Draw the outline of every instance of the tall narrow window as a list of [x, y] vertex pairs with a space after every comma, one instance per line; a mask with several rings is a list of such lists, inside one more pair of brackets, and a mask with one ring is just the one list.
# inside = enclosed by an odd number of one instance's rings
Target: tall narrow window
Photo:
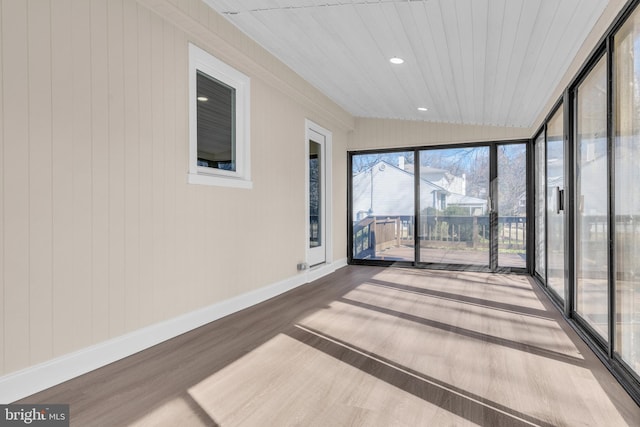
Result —
[[575, 266], [576, 283], [575, 302], [576, 311], [603, 339], [608, 340], [608, 241], [608, 164], [607, 141], [607, 88], [606, 57], [604, 55], [576, 90], [576, 155]]
[[613, 317], [616, 321], [615, 336], [615, 351], [630, 368], [640, 375], [640, 166], [640, 11], [636, 10], [615, 35], [614, 42], [615, 121], [614, 125], [615, 145], [614, 149], [615, 167], [614, 185], [615, 189], [615, 290], [616, 312]]
[[418, 235], [420, 242], [420, 262], [425, 263], [454, 264], [468, 264], [489, 267], [490, 241], [489, 201], [490, 193], [489, 183], [490, 161], [490, 151], [488, 146], [420, 150], [420, 178], [419, 182], [420, 208]]
[[546, 171], [545, 135], [542, 131], [535, 141], [534, 149], [535, 163], [535, 272], [544, 280], [546, 280]]
[[322, 147], [319, 143], [309, 140], [309, 222], [310, 226], [309, 235], [309, 243], [311, 248], [319, 247], [322, 243], [322, 224], [321, 217], [323, 200], [322, 199], [322, 183], [323, 179], [321, 167], [322, 161]]
[[527, 166], [526, 157], [526, 144], [505, 144], [497, 146], [498, 186], [498, 227], [497, 231], [498, 245], [498, 266], [506, 267], [526, 268], [526, 235], [527, 211], [526, 207], [527, 197], [526, 191], [527, 187], [526, 179], [522, 179], [526, 174]]
[[196, 46], [189, 44], [190, 118], [189, 183], [206, 184], [250, 188], [249, 123], [249, 78]]
[[546, 161], [547, 197], [547, 249], [548, 253], [547, 260], [547, 284], [563, 301], [565, 297], [565, 240], [564, 189], [565, 185], [564, 140], [564, 119], [563, 108], [561, 104], [556, 112], [549, 121], [547, 127]]

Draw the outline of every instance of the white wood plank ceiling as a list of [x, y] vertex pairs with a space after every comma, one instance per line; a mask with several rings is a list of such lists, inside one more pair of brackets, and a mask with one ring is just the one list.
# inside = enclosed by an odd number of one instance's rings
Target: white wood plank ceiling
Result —
[[[589, 32], [606, 6], [608, 0], [205, 0], [211, 7], [225, 16], [240, 29], [353, 115], [360, 117], [389, 118], [516, 127], [531, 127]], [[398, 56], [406, 61], [400, 65], [393, 65], [388, 60]], [[418, 111], [418, 107], [429, 108], [426, 112]]]

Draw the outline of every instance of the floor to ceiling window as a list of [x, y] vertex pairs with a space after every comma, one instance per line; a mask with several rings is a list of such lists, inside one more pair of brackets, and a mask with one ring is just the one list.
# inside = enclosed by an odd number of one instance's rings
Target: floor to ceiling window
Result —
[[545, 134], [543, 130], [534, 141], [534, 161], [535, 165], [534, 170], [535, 202], [535, 245], [534, 250], [535, 254], [534, 269], [535, 273], [542, 279], [546, 281], [546, 185], [546, 171]]
[[489, 266], [489, 240], [490, 236], [488, 203], [489, 197], [489, 146], [436, 149], [421, 150], [419, 154], [420, 161], [419, 188], [420, 199], [419, 234], [421, 263], [465, 264]]
[[614, 93], [615, 97], [614, 118], [614, 154], [615, 246], [615, 306], [616, 312], [615, 351], [621, 358], [636, 374], [640, 375], [640, 138], [640, 11], [636, 10], [616, 34], [614, 38]]
[[388, 151], [350, 153], [350, 256], [351, 262], [400, 263], [425, 267], [467, 269], [494, 271], [526, 271], [527, 208], [527, 156], [527, 140], [514, 142], [467, 144], [461, 146], [427, 147]]
[[556, 110], [550, 113], [533, 140], [534, 166], [534, 211], [536, 215], [534, 234], [534, 274], [560, 305], [572, 323], [583, 332], [586, 340], [612, 369], [636, 401], [640, 402], [640, 14], [639, 1], [629, 3], [623, 14], [607, 33], [563, 95]]
[[608, 168], [607, 115], [607, 57], [604, 55], [575, 90], [575, 153], [576, 174], [575, 241], [575, 311], [604, 340], [608, 340], [608, 308], [609, 304], [608, 291], [608, 253], [609, 247], [608, 218]]
[[547, 284], [561, 299], [565, 299], [565, 217], [564, 212], [565, 188], [564, 135], [564, 121], [563, 106], [561, 103], [547, 125], [546, 148], [546, 180], [547, 210], [546, 214], [547, 248]]
[[498, 213], [498, 267], [515, 267], [526, 268], [526, 230], [527, 184], [525, 179], [527, 167], [527, 157], [526, 144], [503, 144], [497, 146], [498, 190], [497, 188]]
[[369, 154], [356, 154], [351, 157], [351, 177], [352, 248], [352, 259], [391, 261], [414, 261], [414, 221], [415, 215], [413, 161], [414, 154], [411, 150], [399, 152], [384, 152]]

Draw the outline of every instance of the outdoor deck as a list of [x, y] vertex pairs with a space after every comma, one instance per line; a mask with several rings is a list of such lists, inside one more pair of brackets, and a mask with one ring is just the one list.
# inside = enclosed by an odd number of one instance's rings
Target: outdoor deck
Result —
[[[489, 255], [488, 250], [466, 250], [447, 248], [430, 248], [422, 247], [420, 250], [420, 262], [427, 263], [482, 265], [489, 265]], [[377, 252], [375, 256], [367, 259], [379, 260], [414, 261], [414, 249], [412, 245], [402, 245], [397, 247], [391, 247], [382, 251]], [[507, 267], [526, 268], [526, 261], [524, 254], [508, 253], [499, 253], [498, 258], [498, 265], [502, 267]]]

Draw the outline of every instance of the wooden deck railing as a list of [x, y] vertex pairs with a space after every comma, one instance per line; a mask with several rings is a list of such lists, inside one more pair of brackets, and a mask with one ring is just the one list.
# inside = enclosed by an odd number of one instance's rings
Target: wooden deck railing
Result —
[[[423, 215], [420, 219], [418, 238], [422, 247], [451, 247], [480, 248], [489, 246], [489, 216], [461, 216]], [[353, 229], [353, 257], [361, 259], [374, 257], [377, 252], [393, 247], [398, 247], [402, 245], [414, 246], [414, 216], [371, 216], [355, 223]], [[526, 217], [504, 216], [498, 219], [498, 236], [500, 249], [526, 250]]]

